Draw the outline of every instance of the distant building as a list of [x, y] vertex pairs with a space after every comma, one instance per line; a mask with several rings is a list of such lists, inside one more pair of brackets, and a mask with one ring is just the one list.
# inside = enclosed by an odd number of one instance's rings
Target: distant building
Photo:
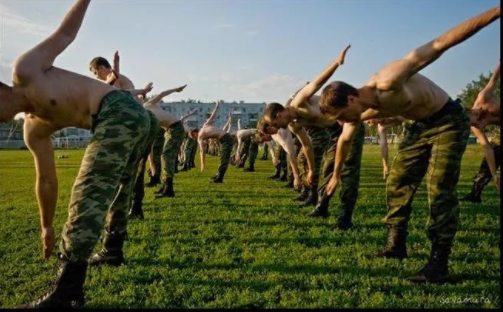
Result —
[[[237, 120], [240, 119], [242, 128], [246, 127], [251, 123], [256, 123], [265, 110], [266, 103], [246, 103], [242, 100], [241, 102], [221, 103], [214, 122], [213, 125], [217, 127], [223, 127], [227, 121], [229, 112], [233, 109], [234, 111], [232, 121], [231, 133], [237, 131]], [[160, 106], [166, 111], [179, 118], [193, 110], [197, 110], [197, 114], [189, 118], [186, 124], [187, 128], [193, 129], [202, 127], [211, 114], [215, 106], [215, 103], [207, 103], [192, 101], [183, 101], [179, 102], [160, 103]]]

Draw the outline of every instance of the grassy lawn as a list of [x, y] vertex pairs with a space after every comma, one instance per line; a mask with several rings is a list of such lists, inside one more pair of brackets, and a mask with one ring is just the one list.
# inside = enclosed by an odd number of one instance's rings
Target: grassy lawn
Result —
[[[306, 216], [310, 208], [299, 209], [291, 199], [297, 195], [282, 183], [266, 179], [274, 172], [270, 161], [257, 161], [255, 173], [247, 173], [230, 165], [223, 184], [210, 184], [208, 179], [216, 173], [219, 158], [208, 156], [206, 170], [202, 174], [198, 168], [177, 174], [175, 181], [176, 199], [154, 199], [154, 189], [147, 189], [144, 207], [146, 220], [133, 220], [128, 225], [129, 239], [125, 244], [126, 265], [118, 268], [89, 268], [86, 282], [86, 306], [90, 308], [346, 308], [411, 308], [500, 307], [500, 200], [493, 184], [487, 186], [483, 195], [483, 203], [478, 205], [462, 203], [459, 230], [456, 237], [450, 268], [454, 283], [446, 285], [412, 285], [404, 279], [420, 270], [429, 257], [430, 244], [426, 236], [428, 213], [426, 187], [422, 184], [415, 197], [408, 239], [409, 258], [401, 262], [394, 260], [366, 260], [361, 255], [381, 249], [386, 239], [386, 230], [381, 221], [385, 214], [385, 185], [382, 179], [381, 162], [377, 146], [365, 146], [363, 159], [359, 197], [354, 217], [355, 229], [343, 233], [333, 227], [339, 211], [339, 198], [333, 197], [328, 220], [311, 219]], [[49, 289], [56, 273], [56, 259], [43, 260], [39, 235], [39, 218], [34, 189], [35, 172], [31, 155], [28, 151], [0, 151], [0, 308], [9, 308], [35, 299]], [[83, 150], [56, 151], [56, 155], [67, 154], [68, 159], [56, 159], [60, 191], [54, 225], [58, 238], [66, 218], [71, 187], [78, 171]], [[460, 197], [468, 192], [482, 156], [480, 146], [469, 146], [464, 157], [458, 190]], [[397, 148], [392, 146], [390, 152], [394, 153]]]

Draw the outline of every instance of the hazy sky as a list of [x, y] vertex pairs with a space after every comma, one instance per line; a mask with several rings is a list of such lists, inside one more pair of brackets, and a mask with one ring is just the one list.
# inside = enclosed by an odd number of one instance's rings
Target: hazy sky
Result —
[[[402, 56], [465, 20], [500, 3], [496, 0], [423, 0], [285, 1], [163, 1], [159, 0], [129, 1], [92, 1], [76, 41], [54, 62], [56, 66], [90, 76], [87, 63], [95, 56], [103, 56], [111, 61], [114, 52], [119, 49], [121, 57], [121, 71], [139, 87], [150, 81], [154, 82], [154, 92], [188, 83], [187, 90], [164, 100], [170, 101], [189, 98], [211, 101], [219, 99], [255, 102], [283, 101], [306, 81], [312, 79], [335, 58], [348, 42], [352, 45], [344, 65], [337, 71], [332, 80], [344, 80], [358, 87], [383, 65]], [[57, 27], [74, 1], [52, 0], [0, 0], [0, 80], [10, 83], [12, 63], [20, 54], [37, 44]], [[448, 91], [454, 98], [466, 84], [483, 72], [487, 73], [495, 67], [500, 55], [500, 25], [498, 20], [464, 43], [449, 51], [422, 72]]]

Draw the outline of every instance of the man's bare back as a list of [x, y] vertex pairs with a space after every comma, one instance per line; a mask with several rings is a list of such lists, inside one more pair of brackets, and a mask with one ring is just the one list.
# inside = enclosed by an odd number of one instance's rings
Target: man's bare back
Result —
[[[449, 96], [445, 91], [433, 82], [421, 74], [415, 74], [404, 82], [403, 85], [390, 89], [387, 83], [388, 72], [395, 71], [401, 61], [396, 61], [380, 70], [366, 83], [364, 87], [374, 94], [376, 99], [375, 104], [367, 107], [380, 112], [378, 116], [383, 117], [403, 116], [408, 119], [415, 120], [419, 120], [430, 116], [441, 109], [447, 103]], [[372, 119], [369, 117], [362, 117], [363, 120]]]
[[227, 132], [219, 128], [215, 127], [211, 125], [204, 125], [199, 131], [198, 139], [203, 140], [213, 139], [220, 140]]

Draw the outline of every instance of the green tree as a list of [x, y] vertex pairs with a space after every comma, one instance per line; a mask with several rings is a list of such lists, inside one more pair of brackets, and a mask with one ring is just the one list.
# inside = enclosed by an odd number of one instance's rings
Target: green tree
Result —
[[[476, 99], [479, 92], [485, 87], [489, 80], [492, 74], [490, 71], [488, 75], [480, 74], [477, 80], [473, 80], [469, 83], [465, 87], [458, 96], [458, 97], [462, 102], [463, 107], [468, 108], [472, 107]], [[495, 91], [496, 96], [499, 97], [500, 95], [500, 85], [498, 84]]]
[[[488, 75], [480, 74], [477, 80], [473, 80], [469, 83], [465, 87], [458, 96], [461, 101], [462, 106], [466, 108], [471, 108], [473, 105], [477, 97], [479, 92], [486, 86], [489, 80], [492, 75], [492, 71], [487, 74]], [[492, 125], [483, 130], [487, 133], [492, 133], [497, 127]], [[495, 94], [499, 99], [500, 95], [500, 84], [497, 84], [495, 91]]]

